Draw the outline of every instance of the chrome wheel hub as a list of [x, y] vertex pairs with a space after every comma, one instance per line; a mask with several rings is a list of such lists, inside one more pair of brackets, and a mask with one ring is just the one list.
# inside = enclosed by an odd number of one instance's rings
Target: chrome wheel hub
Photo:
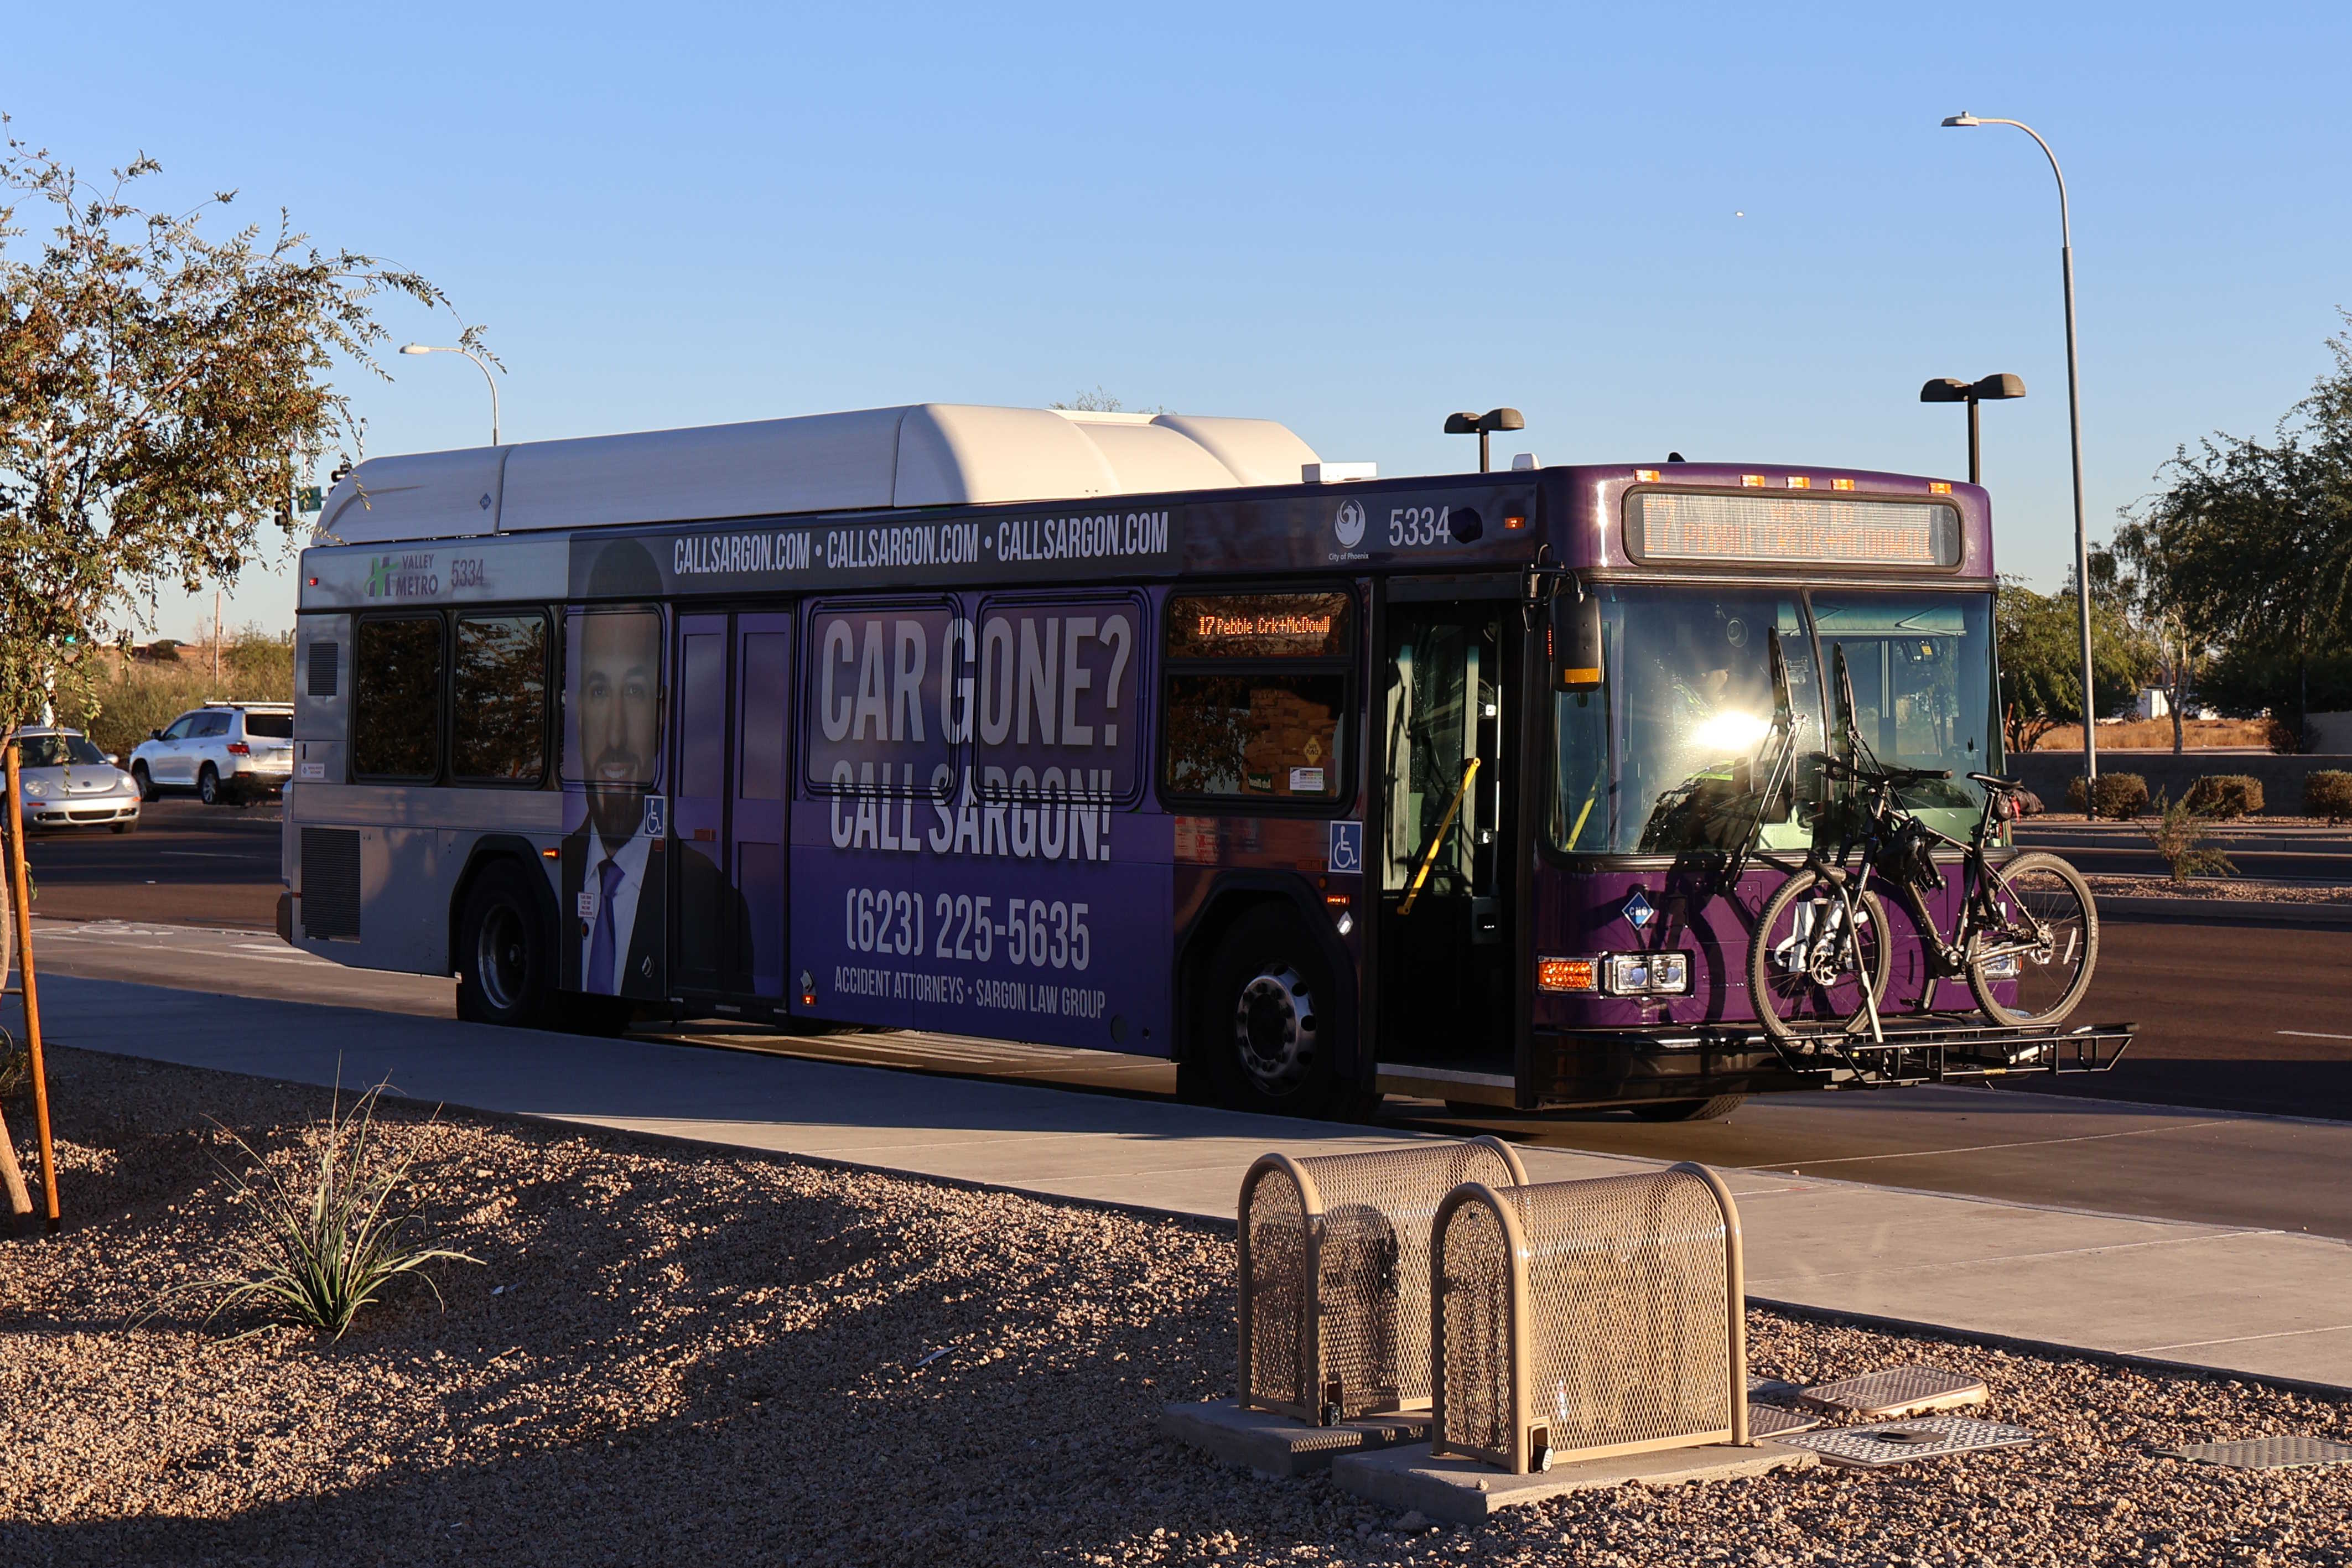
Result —
[[1287, 964], [1271, 964], [1242, 987], [1234, 1013], [1234, 1037], [1238, 1058], [1246, 1075], [1260, 1090], [1275, 1097], [1291, 1092], [1307, 1078], [1317, 1050], [1317, 1020], [1314, 1002], [1303, 975]]
[[478, 940], [475, 968], [475, 981], [488, 1002], [500, 1012], [515, 1007], [521, 996], [527, 973], [528, 959], [521, 917], [514, 910], [502, 905], [491, 910], [483, 922]]

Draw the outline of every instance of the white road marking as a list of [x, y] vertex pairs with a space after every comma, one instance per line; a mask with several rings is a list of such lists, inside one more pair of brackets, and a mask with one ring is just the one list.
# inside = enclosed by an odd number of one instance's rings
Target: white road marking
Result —
[[2352, 1041], [2352, 1034], [2336, 1034], [2308, 1031], [2288, 1030], [2280, 1030], [2275, 1032], [2281, 1036]]

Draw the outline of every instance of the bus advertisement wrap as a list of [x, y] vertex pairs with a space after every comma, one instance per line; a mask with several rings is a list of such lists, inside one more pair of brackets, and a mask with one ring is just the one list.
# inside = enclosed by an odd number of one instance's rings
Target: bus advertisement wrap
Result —
[[[1162, 506], [1150, 510], [1062, 510], [1045, 515], [910, 521], [897, 518], [816, 524], [775, 523], [729, 529], [666, 530], [631, 535], [658, 566], [665, 595], [821, 590], [828, 586], [1045, 582], [1173, 571], [1182, 542], [1179, 511]], [[584, 596], [599, 554], [611, 540], [577, 539], [572, 559], [572, 592]]]
[[1106, 1048], [1167, 1050], [1164, 921], [1171, 895], [1169, 818], [1139, 812], [1143, 600], [1121, 595], [1020, 601], [993, 595], [871, 603], [817, 601], [809, 610], [805, 783], [814, 798], [796, 807], [792, 949], [802, 973], [796, 1005], [826, 1017]]

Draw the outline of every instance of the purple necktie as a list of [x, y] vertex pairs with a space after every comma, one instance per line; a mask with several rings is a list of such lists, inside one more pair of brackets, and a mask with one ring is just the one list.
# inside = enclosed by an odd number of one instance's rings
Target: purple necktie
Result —
[[597, 867], [600, 889], [584, 989], [593, 994], [618, 994], [614, 981], [615, 952], [615, 931], [613, 910], [614, 893], [624, 876], [623, 869], [609, 857]]

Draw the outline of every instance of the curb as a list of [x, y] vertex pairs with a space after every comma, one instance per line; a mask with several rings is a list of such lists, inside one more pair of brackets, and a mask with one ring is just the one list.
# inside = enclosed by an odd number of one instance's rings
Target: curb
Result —
[[2236, 899], [2175, 898], [2127, 895], [2100, 895], [2095, 901], [2101, 921], [2128, 923], [2195, 923], [2352, 930], [2352, 903], [2324, 903]]

